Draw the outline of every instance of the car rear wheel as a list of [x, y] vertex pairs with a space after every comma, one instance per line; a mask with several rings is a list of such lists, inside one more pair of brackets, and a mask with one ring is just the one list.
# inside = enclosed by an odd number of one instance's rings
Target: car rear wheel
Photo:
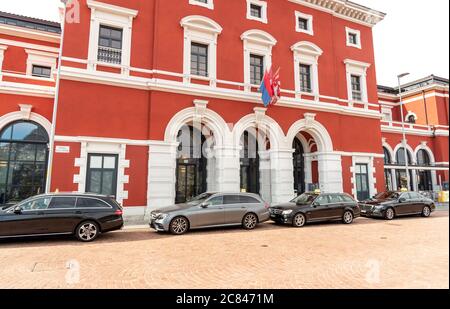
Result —
[[422, 216], [428, 218], [426, 217], [430, 217], [431, 213], [431, 210], [429, 206], [425, 206], [423, 209], [422, 214]]
[[349, 224], [353, 223], [354, 219], [354, 216], [352, 212], [350, 211], [346, 211], [343, 216], [343, 223], [348, 224]]
[[243, 224], [243, 228], [247, 230], [251, 230], [255, 229], [258, 223], [258, 219], [256, 215], [252, 213], [251, 213], [244, 215], [242, 226]]
[[294, 215], [296, 216], [293, 219], [293, 226], [298, 228], [303, 227], [306, 223], [306, 219], [305, 215], [301, 214]]
[[170, 224], [170, 232], [175, 235], [181, 235], [186, 233], [189, 229], [189, 223], [187, 219], [183, 217], [177, 217], [172, 220]]
[[393, 220], [395, 217], [395, 213], [394, 209], [390, 208], [389, 207], [386, 211], [385, 215], [385, 219], [388, 220]]
[[75, 234], [78, 240], [84, 242], [91, 242], [95, 240], [98, 236], [100, 234], [100, 230], [98, 224], [92, 221], [88, 221], [81, 223], [76, 229], [76, 230]]

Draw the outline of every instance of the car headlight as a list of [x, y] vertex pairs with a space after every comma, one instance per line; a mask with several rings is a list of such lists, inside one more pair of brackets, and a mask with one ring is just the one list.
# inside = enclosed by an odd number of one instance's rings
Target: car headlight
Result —
[[294, 211], [292, 210], [286, 210], [282, 212], [282, 215], [289, 215]]
[[378, 211], [379, 211], [384, 209], [384, 206], [378, 205], [379, 206], [375, 206], [374, 209]]
[[168, 214], [161, 214], [156, 218], [159, 220], [163, 220], [167, 218], [168, 216]]

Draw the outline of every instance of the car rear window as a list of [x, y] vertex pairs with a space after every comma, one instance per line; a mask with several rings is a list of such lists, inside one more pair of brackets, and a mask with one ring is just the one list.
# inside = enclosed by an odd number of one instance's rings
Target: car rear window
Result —
[[240, 199], [240, 203], [247, 204], [256, 204], [260, 203], [260, 201], [252, 197], [248, 196], [240, 196], [239, 201]]
[[348, 203], [355, 203], [355, 200], [350, 197], [351, 196], [345, 195], [340, 195], [340, 199], [341, 198], [343, 202]]
[[236, 195], [227, 195], [225, 196], [224, 197], [224, 204], [239, 204], [240, 202], [240, 197]]
[[53, 197], [48, 208], [51, 209], [66, 209], [75, 208], [76, 198], [77, 197]]
[[78, 198], [77, 201], [76, 207], [79, 208], [111, 208], [110, 206], [105, 203], [105, 202], [98, 199], [88, 198]]

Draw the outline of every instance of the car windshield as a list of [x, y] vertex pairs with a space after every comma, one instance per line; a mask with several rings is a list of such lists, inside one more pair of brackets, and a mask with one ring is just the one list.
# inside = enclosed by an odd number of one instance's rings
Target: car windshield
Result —
[[213, 193], [204, 193], [200, 195], [187, 202], [187, 204], [192, 206], [196, 206], [202, 203], [209, 198], [215, 194]]
[[290, 201], [299, 205], [308, 205], [313, 203], [318, 196], [319, 195], [309, 193], [305, 193]]
[[399, 193], [397, 192], [384, 192], [377, 194], [375, 197], [375, 199], [379, 199], [383, 200], [388, 199], [398, 199], [399, 197]]

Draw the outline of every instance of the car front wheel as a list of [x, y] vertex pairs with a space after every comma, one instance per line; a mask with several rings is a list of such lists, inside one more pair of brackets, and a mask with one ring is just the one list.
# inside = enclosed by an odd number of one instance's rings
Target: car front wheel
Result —
[[431, 210], [429, 206], [425, 206], [423, 209], [422, 214], [422, 216], [428, 218], [426, 217], [430, 217], [431, 213]]
[[100, 234], [100, 230], [98, 224], [92, 221], [88, 221], [81, 223], [76, 229], [75, 234], [78, 240], [84, 242], [91, 242], [95, 240], [98, 236]]
[[189, 229], [189, 223], [187, 219], [183, 217], [177, 217], [172, 220], [170, 224], [170, 232], [175, 235], [181, 235], [186, 233]]
[[258, 219], [256, 215], [252, 213], [250, 213], [246, 215], [245, 216], [243, 219], [243, 224], [244, 229], [248, 230], [252, 230], [255, 229], [258, 223]]
[[385, 217], [386, 220], [393, 220], [395, 217], [395, 211], [391, 208], [390, 208], [386, 210]]
[[293, 226], [296, 227], [303, 227], [306, 223], [306, 219], [305, 215], [301, 214], [294, 215], [296, 216], [293, 219]]
[[346, 211], [343, 216], [343, 223], [348, 224], [349, 224], [353, 223], [354, 217], [353, 213], [350, 211]]

